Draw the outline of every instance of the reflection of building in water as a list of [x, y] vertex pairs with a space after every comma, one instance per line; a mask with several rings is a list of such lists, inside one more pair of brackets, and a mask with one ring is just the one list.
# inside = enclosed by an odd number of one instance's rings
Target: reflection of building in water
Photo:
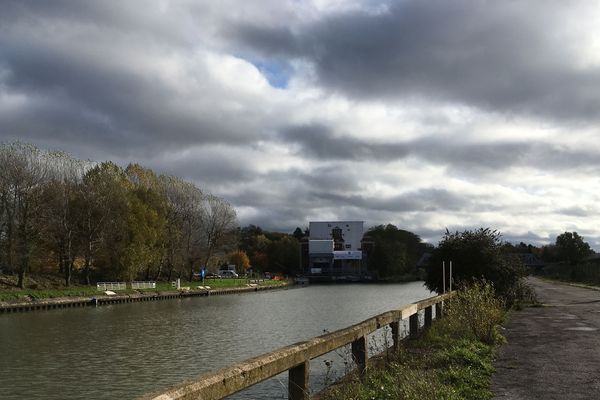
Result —
[[327, 221], [323, 222], [309, 222], [309, 238], [302, 241], [302, 263], [304, 275], [315, 281], [321, 280], [325, 281], [346, 280], [354, 281], [364, 279], [369, 276], [367, 268], [367, 256], [372, 243], [363, 240], [363, 221]]

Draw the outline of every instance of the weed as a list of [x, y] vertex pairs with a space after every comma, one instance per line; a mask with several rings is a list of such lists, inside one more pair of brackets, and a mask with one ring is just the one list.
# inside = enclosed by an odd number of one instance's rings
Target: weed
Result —
[[449, 323], [452, 324], [451, 330], [465, 336], [470, 336], [483, 342], [489, 344], [494, 344], [503, 341], [496, 328], [503, 322], [505, 314], [504, 308], [504, 304], [496, 295], [492, 284], [485, 281], [475, 281], [468, 287], [458, 291], [456, 295], [448, 302], [445, 310]]

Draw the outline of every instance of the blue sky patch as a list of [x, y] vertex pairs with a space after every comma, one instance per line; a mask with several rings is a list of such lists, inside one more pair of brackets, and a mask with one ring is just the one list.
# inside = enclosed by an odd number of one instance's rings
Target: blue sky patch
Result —
[[258, 61], [253, 63], [266, 78], [272, 87], [283, 89], [287, 88], [289, 80], [291, 76], [291, 67], [287, 64], [279, 62], [267, 61]]

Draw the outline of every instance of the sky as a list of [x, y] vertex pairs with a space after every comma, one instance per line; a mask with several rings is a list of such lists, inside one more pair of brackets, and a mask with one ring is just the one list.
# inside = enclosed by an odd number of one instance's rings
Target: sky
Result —
[[391, 223], [436, 245], [444, 232], [486, 227], [497, 229], [508, 242], [552, 243], [560, 232], [576, 231], [597, 250], [600, 246], [600, 2], [589, 0], [534, 0], [504, 1], [464, 0], [289, 0], [151, 1], [142, 0], [54, 1], [0, 0], [0, 142], [23, 141], [48, 149], [61, 149], [80, 159], [140, 163], [160, 173], [180, 176], [229, 201], [236, 208], [240, 224], [287, 232], [316, 220], [364, 220], [366, 226]]

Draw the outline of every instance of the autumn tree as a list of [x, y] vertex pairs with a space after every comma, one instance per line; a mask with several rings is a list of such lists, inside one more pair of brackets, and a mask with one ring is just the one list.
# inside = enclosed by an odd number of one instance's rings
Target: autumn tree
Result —
[[34, 266], [50, 265], [64, 274], [65, 284], [70, 285], [75, 272], [76, 260], [82, 260], [85, 282], [91, 284], [93, 275], [97, 278], [133, 280], [140, 276], [159, 278], [164, 268], [168, 269], [169, 279], [175, 270], [179, 275], [189, 272], [192, 277], [194, 264], [206, 263], [214, 255], [221, 258], [237, 247], [237, 222], [235, 209], [223, 199], [201, 191], [196, 185], [176, 177], [158, 176], [150, 169], [132, 163], [124, 169], [112, 162], [95, 163], [78, 160], [64, 153], [43, 151], [32, 145], [14, 143], [0, 145], [0, 235], [0, 266], [3, 270], [18, 272], [18, 286], [23, 287], [26, 273]]
[[[103, 162], [87, 172], [84, 178], [84, 188], [90, 190], [83, 196], [85, 219], [81, 220], [83, 224], [86, 269], [93, 264], [96, 273], [101, 277], [113, 279], [126, 276], [124, 264], [129, 242], [129, 227], [128, 229], [130, 207], [129, 198], [130, 183], [123, 169], [112, 162]], [[91, 197], [95, 199], [91, 202], [87, 202]]]
[[235, 264], [237, 271], [245, 272], [249, 268], [250, 264], [250, 260], [248, 256], [245, 251], [241, 250], [237, 250], [230, 253], [227, 258], [230, 264]]
[[148, 279], [152, 266], [158, 266], [164, 253], [167, 230], [167, 214], [165, 198], [162, 194], [162, 187], [154, 172], [137, 164], [131, 164], [124, 170], [130, 184], [127, 194], [128, 206], [127, 225], [128, 241], [123, 264], [128, 281], [133, 281], [142, 270], [146, 271], [146, 279]]

